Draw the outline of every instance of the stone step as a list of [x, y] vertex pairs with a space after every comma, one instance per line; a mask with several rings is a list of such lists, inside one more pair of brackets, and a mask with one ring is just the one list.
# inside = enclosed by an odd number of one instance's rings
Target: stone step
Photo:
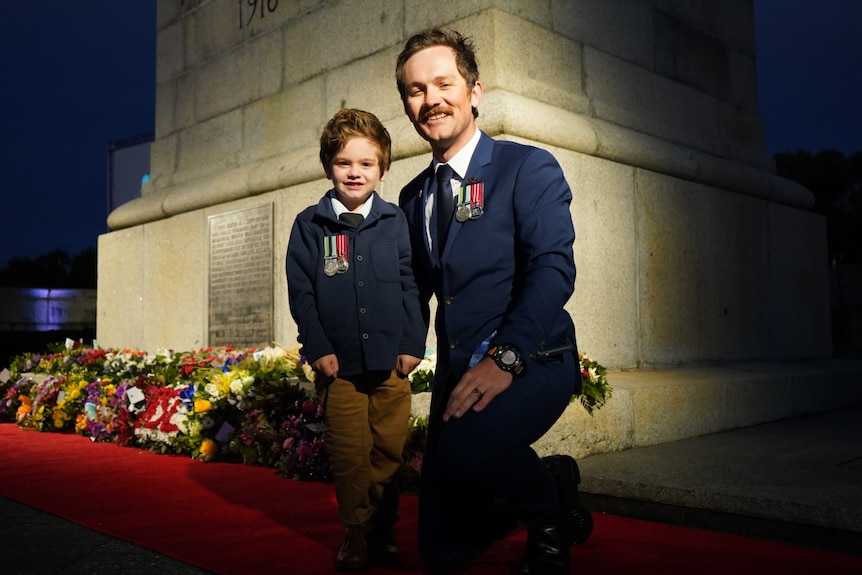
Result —
[[566, 453], [578, 459], [593, 453], [603, 453], [653, 445], [830, 410], [862, 402], [862, 361], [824, 359], [818, 360], [776, 362], [756, 362], [715, 366], [688, 366], [668, 369], [621, 371], [607, 374], [614, 393], [606, 404], [590, 416], [577, 402], [571, 405], [557, 423], [534, 447], [541, 454]]

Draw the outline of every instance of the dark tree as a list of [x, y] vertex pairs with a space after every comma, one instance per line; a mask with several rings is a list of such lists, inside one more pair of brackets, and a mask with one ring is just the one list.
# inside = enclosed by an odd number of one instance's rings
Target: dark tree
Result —
[[777, 175], [796, 181], [811, 191], [815, 197], [814, 211], [826, 216], [829, 256], [836, 263], [862, 263], [862, 152], [857, 152], [848, 157], [836, 150], [824, 150], [814, 154], [802, 149], [792, 153], [781, 153], [774, 156]]
[[84, 250], [72, 258], [65, 249], [56, 249], [31, 259], [25, 255], [9, 259], [5, 267], [0, 269], [0, 286], [7, 287], [50, 288], [83, 288], [92, 289], [96, 288], [97, 273], [96, 262], [96, 249], [91, 247]]
[[80, 288], [95, 289], [97, 285], [97, 251], [95, 247], [90, 247], [75, 255], [72, 259], [69, 274], [69, 287], [76, 288]]

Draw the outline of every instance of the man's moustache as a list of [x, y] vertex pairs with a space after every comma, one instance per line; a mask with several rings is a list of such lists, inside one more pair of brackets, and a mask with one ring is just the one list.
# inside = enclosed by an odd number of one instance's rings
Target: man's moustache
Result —
[[422, 122], [428, 121], [429, 117], [437, 115], [451, 115], [453, 111], [451, 107], [440, 107], [438, 106], [426, 112], [422, 115]]

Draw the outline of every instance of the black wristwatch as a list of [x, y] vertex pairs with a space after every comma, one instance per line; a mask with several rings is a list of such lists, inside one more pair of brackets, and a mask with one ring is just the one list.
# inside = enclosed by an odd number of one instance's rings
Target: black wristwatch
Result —
[[491, 347], [488, 351], [487, 356], [492, 358], [500, 369], [516, 375], [520, 375], [526, 371], [526, 367], [522, 360], [519, 352], [514, 346], [506, 344], [499, 344]]

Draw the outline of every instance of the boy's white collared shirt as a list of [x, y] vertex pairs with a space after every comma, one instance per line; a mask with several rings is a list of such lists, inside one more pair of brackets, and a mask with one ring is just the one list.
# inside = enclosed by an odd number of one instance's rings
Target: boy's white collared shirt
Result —
[[[331, 198], [331, 204], [335, 213], [336, 219], [343, 213], [349, 213], [350, 211], [344, 205], [344, 204], [333, 195]], [[369, 216], [374, 197], [372, 193], [368, 198], [358, 209], [353, 212], [360, 214], [365, 218]]]

